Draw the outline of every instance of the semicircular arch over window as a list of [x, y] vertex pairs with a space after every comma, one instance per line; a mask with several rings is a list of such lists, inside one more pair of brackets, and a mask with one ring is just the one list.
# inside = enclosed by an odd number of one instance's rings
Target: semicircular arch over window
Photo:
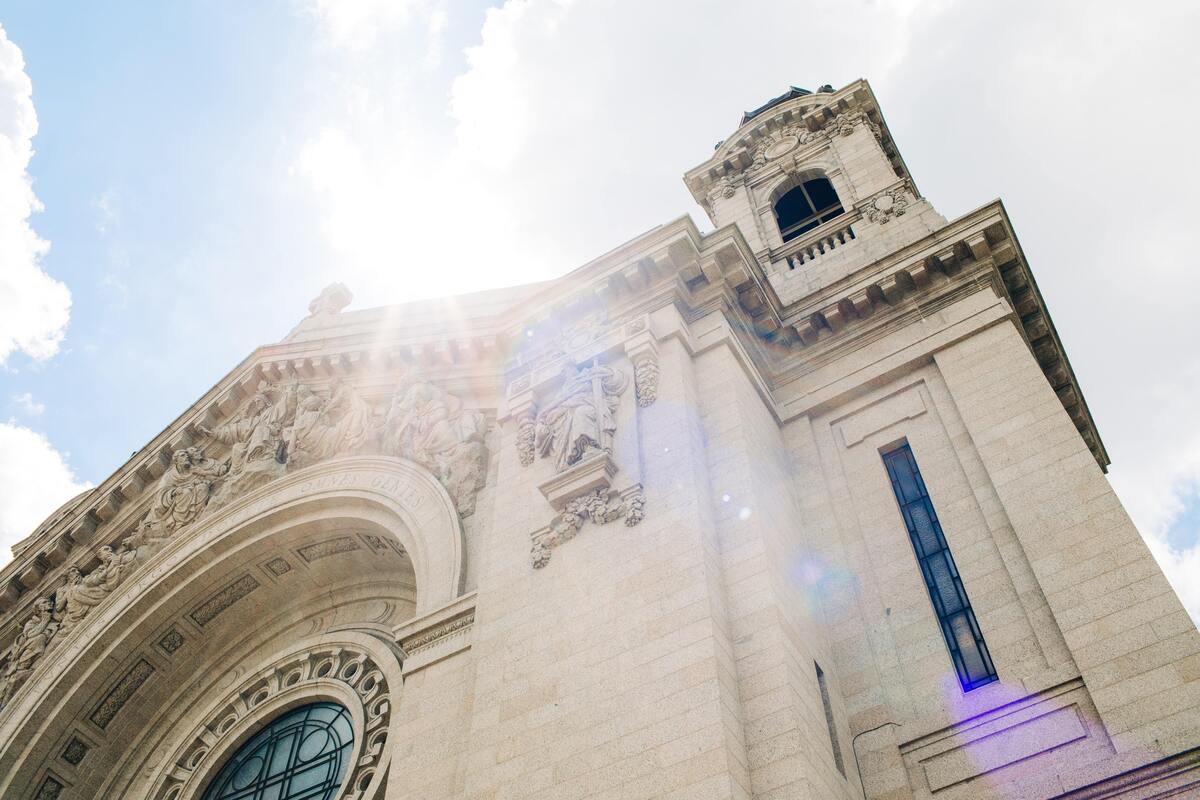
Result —
[[201, 797], [205, 800], [334, 800], [346, 776], [354, 742], [353, 725], [349, 712], [341, 705], [329, 702], [318, 702], [292, 709], [278, 716], [242, 745], [226, 762]]
[[810, 178], [786, 192], [774, 204], [775, 215], [783, 242], [787, 242], [844, 213], [844, 209], [830, 181], [825, 177], [820, 176]]

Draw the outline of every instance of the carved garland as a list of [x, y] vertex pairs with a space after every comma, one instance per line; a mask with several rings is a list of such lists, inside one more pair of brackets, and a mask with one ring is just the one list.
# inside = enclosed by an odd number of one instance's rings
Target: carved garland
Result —
[[314, 695], [319, 684], [335, 681], [349, 688], [360, 700], [364, 728], [355, 732], [358, 757], [351, 765], [339, 796], [343, 800], [361, 800], [387, 767], [386, 743], [391, 717], [391, 701], [386, 676], [368, 654], [347, 646], [338, 645], [312, 649], [304, 653], [292, 655], [246, 681], [213, 713], [187, 737], [186, 742], [169, 764], [168, 771], [150, 796], [159, 800], [176, 800], [194, 795], [200, 787], [195, 785], [208, 770], [204, 769], [214, 753], [222, 755], [229, 750], [243, 720], [264, 703], [284, 691]]
[[640, 523], [644, 517], [645, 496], [641, 485], [637, 484], [619, 495], [606, 488], [598, 488], [571, 500], [547, 527], [531, 534], [532, 544], [530, 556], [533, 568], [540, 569], [549, 562], [552, 549], [575, 537], [586, 521], [601, 525], [623, 517], [626, 526], [633, 527]]
[[904, 216], [909, 205], [908, 194], [901, 186], [883, 191], [860, 205], [860, 211], [870, 222], [878, 224], [886, 224], [894, 217]]

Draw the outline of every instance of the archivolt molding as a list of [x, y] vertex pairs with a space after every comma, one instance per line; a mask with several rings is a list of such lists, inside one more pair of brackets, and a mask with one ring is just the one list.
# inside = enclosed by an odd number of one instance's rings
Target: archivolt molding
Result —
[[[286, 365], [286, 370], [258, 368], [229, 388], [230, 402], [217, 402], [200, 420], [180, 430], [167, 449], [120, 479], [118, 490], [108, 492], [104, 503], [85, 515], [88, 526], [60, 536], [58, 544], [37, 558], [0, 591], [0, 601], [13, 602], [21, 586], [43, 592], [42, 577], [65, 559], [72, 546], [90, 539], [98, 526], [106, 523], [124, 530], [120, 543], [109, 533], [109, 543], [94, 552], [99, 565], [88, 571], [86, 553], [67, 574], [65, 584], [42, 595], [53, 600], [52, 617], [67, 631], [128, 576], [183, 531], [259, 487], [317, 463], [352, 455], [379, 455], [409, 459], [425, 467], [444, 486], [460, 516], [471, 515], [487, 474], [487, 418], [479, 411], [466, 408], [460, 398], [406, 371], [389, 379], [382, 399], [377, 388], [366, 394], [336, 370], [328, 381], [300, 380], [314, 371], [303, 359]], [[0, 667], [0, 702], [27, 678], [27, 670], [12, 668], [18, 648]], [[20, 641], [14, 647], [28, 650], [29, 644]], [[71, 611], [66, 611], [66, 596], [71, 596]], [[213, 421], [218, 416], [227, 418], [220, 425]]]
[[341, 703], [352, 713], [355, 729], [355, 744], [340, 800], [372, 798], [385, 779], [391, 751], [385, 746], [392, 729], [392, 712], [402, 680], [397, 660], [382, 643], [364, 635], [345, 632], [303, 645], [240, 682], [237, 687], [209, 705], [200, 718], [176, 743], [172, 754], [149, 785], [145, 796], [154, 800], [181, 800], [195, 798], [227, 757], [262, 724], [291, 707], [324, 699]]
[[[410, 556], [416, 583], [416, 611], [418, 615], [443, 606], [460, 596], [465, 567], [461, 522], [442, 484], [424, 468], [404, 459], [379, 456], [357, 456], [323, 462], [264, 486], [183, 531], [146, 563], [135, 565], [131, 574], [96, 604], [81, 622], [64, 636], [53, 621], [52, 600], [39, 604], [37, 614], [14, 645], [25, 678], [5, 695], [12, 700], [0, 713], [0, 734], [5, 730], [4, 719], [21, 720], [51, 691], [64, 665], [73, 664], [112, 629], [119, 629], [122, 619], [143, 597], [153, 603], [185, 587], [199, 575], [197, 565], [208, 566], [251, 541], [266, 537], [308, 513], [321, 516], [336, 512], [348, 503], [355, 507], [348, 516], [377, 519], [394, 537], [400, 550]], [[234, 602], [257, 588], [258, 580], [250, 573], [234, 578], [190, 612], [194, 622], [197, 614], [220, 613], [221, 604]], [[320, 548], [339, 547], [337, 536], [299, 553], [309, 563], [329, 554]], [[262, 566], [273, 574], [284, 574], [292, 568], [284, 559], [273, 559]], [[373, 533], [363, 541], [372, 549], [388, 546]]]

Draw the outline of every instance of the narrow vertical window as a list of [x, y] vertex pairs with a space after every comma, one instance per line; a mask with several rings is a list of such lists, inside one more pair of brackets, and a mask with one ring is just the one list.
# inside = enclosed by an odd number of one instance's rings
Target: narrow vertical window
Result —
[[824, 673], [818, 664], [814, 662], [815, 670], [826, 721], [832, 751], [836, 767], [841, 774], [845, 776], [844, 764], [836, 730], [830, 698]]
[[995, 669], [921, 476], [910, 448], [906, 445], [884, 454], [883, 458], [930, 596], [959, 679], [965, 692], [997, 679]]

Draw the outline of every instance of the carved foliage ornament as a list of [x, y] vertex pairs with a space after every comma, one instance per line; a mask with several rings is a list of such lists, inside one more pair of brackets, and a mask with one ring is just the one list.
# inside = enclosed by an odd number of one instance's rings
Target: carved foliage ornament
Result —
[[587, 520], [599, 526], [623, 517], [626, 526], [632, 527], [640, 523], [644, 517], [645, 496], [641, 486], [637, 485], [617, 495], [606, 488], [598, 488], [571, 500], [546, 528], [532, 534], [531, 563], [535, 569], [540, 569], [549, 562], [552, 549], [573, 538]]
[[464, 408], [460, 399], [429, 383], [409, 378], [398, 385], [386, 409], [375, 409], [348, 384], [334, 380], [326, 394], [295, 381], [283, 386], [262, 382], [244, 408], [228, 422], [211, 429], [198, 425], [199, 432], [229, 447], [229, 454], [222, 462], [206, 456], [199, 446], [174, 451], [171, 464], [153, 487], [150, 507], [134, 531], [116, 548], [102, 545], [96, 553], [100, 563], [87, 573], [72, 565], [62, 585], [53, 594], [36, 600], [31, 614], [0, 661], [0, 709], [26, 681], [44, 654], [51, 651], [130, 575], [193, 523], [239, 496], [291, 471], [335, 456], [378, 453], [408, 458], [428, 468], [446, 489], [461, 515], [473, 513], [476, 495], [487, 479], [486, 418], [479, 412]]
[[857, 125], [863, 124], [871, 131], [877, 140], [882, 140], [881, 128], [865, 114], [857, 111], [841, 111], [826, 121], [820, 129], [812, 131], [804, 123], [796, 122], [768, 134], [750, 149], [751, 165], [743, 172], [725, 174], [712, 188], [708, 196], [710, 203], [718, 197], [731, 198], [737, 187], [743, 183], [747, 175], [751, 175], [765, 168], [772, 162], [802, 146], [812, 142], [852, 134]]
[[879, 224], [885, 224], [895, 217], [904, 216], [909, 204], [907, 192], [901, 188], [893, 188], [880, 193], [867, 201], [861, 207], [862, 214], [870, 221]]

